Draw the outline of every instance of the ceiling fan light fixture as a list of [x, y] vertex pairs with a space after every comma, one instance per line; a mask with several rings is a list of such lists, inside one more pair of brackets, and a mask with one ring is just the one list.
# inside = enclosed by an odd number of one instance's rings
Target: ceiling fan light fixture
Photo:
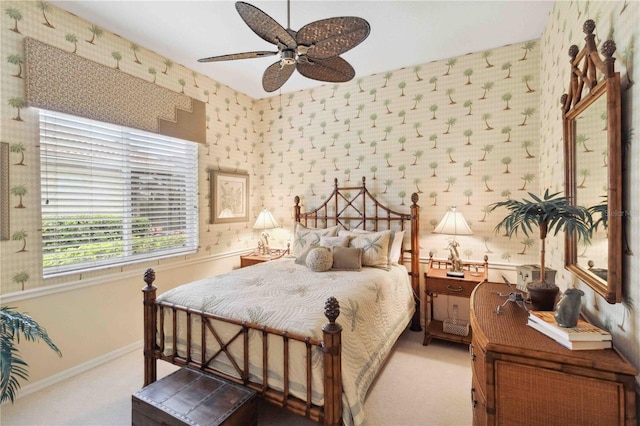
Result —
[[281, 61], [282, 65], [294, 65], [296, 62], [296, 55], [294, 51], [292, 50], [287, 49], [282, 51], [281, 57]]

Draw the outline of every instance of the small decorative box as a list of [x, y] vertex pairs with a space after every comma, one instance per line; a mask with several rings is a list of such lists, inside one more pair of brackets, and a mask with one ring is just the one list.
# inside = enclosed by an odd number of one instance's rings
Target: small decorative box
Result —
[[469, 322], [465, 320], [456, 319], [452, 318], [446, 318], [443, 322], [443, 331], [446, 333], [458, 335], [463, 336], [467, 336], [469, 333]]

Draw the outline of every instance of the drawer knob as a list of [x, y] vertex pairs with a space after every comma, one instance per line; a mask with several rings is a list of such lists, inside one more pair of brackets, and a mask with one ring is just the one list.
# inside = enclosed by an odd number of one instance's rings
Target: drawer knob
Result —
[[463, 287], [462, 286], [458, 286], [457, 288], [450, 287], [452, 286], [448, 284], [447, 286], [447, 290], [451, 292], [461, 292], [463, 291]]

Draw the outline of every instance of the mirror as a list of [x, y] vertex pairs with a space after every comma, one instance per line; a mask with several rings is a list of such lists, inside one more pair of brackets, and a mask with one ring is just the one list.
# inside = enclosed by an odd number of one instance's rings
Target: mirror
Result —
[[569, 50], [571, 69], [571, 76], [568, 94], [562, 95], [562, 101], [565, 161], [565, 193], [576, 204], [591, 208], [595, 227], [592, 239], [588, 242], [578, 242], [574, 236], [567, 232], [565, 246], [565, 267], [610, 303], [621, 302], [622, 258], [622, 197], [620, 80], [619, 73], [614, 71], [614, 61], [615, 43], [609, 39], [602, 44], [603, 59], [599, 57], [594, 38], [595, 23], [591, 20], [584, 23], [585, 45], [581, 51], [574, 44]]

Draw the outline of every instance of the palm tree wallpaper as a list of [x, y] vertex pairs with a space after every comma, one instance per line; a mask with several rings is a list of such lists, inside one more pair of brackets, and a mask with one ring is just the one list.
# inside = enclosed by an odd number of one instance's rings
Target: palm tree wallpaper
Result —
[[[640, 228], [632, 224], [639, 212], [638, 179], [638, 130], [640, 115], [624, 110], [640, 104], [640, 90], [635, 82], [640, 65], [633, 43], [640, 39], [640, 3], [627, 1], [609, 2], [586, 1], [556, 2], [541, 38], [460, 56], [359, 77], [345, 84], [324, 84], [308, 90], [283, 94], [256, 100], [155, 53], [45, 2], [2, 1], [1, 109], [2, 141], [10, 145], [10, 235], [19, 237], [0, 242], [3, 265], [0, 276], [3, 294], [103, 276], [117, 277], [121, 271], [102, 271], [42, 281], [41, 270], [38, 113], [26, 104], [23, 39], [30, 37], [206, 103], [207, 141], [199, 147], [199, 184], [200, 250], [189, 258], [217, 258], [253, 249], [259, 236], [251, 229], [258, 212], [267, 206], [283, 227], [273, 231], [272, 246], [284, 246], [291, 240], [293, 225], [293, 196], [300, 195], [305, 209], [317, 207], [331, 191], [334, 177], [342, 184], [358, 185], [364, 175], [369, 189], [397, 210], [406, 210], [413, 191], [420, 195], [422, 258], [433, 250], [437, 257], [446, 257], [447, 237], [431, 233], [448, 208], [455, 205], [468, 221], [475, 235], [458, 237], [464, 259], [481, 259], [486, 253], [492, 266], [513, 271], [515, 265], [537, 263], [537, 243], [521, 236], [510, 239], [492, 231], [502, 217], [500, 212], [489, 213], [487, 205], [508, 199], [525, 197], [528, 192], [563, 191], [564, 178], [560, 97], [567, 89], [569, 70], [567, 50], [571, 44], [582, 45], [582, 25], [586, 19], [595, 19], [599, 41], [613, 37], [618, 47], [615, 56], [623, 87], [623, 142], [626, 152], [625, 172], [627, 219], [625, 264], [629, 271], [640, 271], [637, 257]], [[245, 171], [250, 175], [250, 222], [225, 225], [208, 224], [208, 176], [210, 170]], [[625, 304], [607, 306], [584, 287], [589, 309], [603, 324], [609, 324], [634, 365], [640, 365], [639, 332], [631, 327], [640, 320], [632, 302], [640, 296], [638, 286], [627, 285]], [[565, 286], [573, 283], [571, 276], [564, 272], [564, 250], [562, 238], [550, 238], [547, 244], [548, 265], [559, 272], [558, 281]], [[161, 264], [178, 264], [188, 259], [164, 259]], [[142, 270], [152, 265], [141, 264], [121, 272]], [[630, 282], [638, 274], [625, 273]]]
[[[11, 231], [36, 237], [40, 228], [38, 178], [37, 111], [27, 106], [23, 73], [23, 37], [33, 37], [51, 45], [207, 103], [207, 142], [200, 147], [199, 159], [201, 174], [200, 197], [201, 249], [194, 257], [248, 250], [257, 242], [251, 222], [226, 226], [208, 224], [209, 195], [206, 182], [209, 170], [246, 171], [251, 175], [250, 202], [253, 219], [262, 207], [271, 208], [283, 227], [274, 233], [275, 243], [284, 247], [291, 237], [293, 196], [300, 195], [307, 210], [320, 204], [332, 188], [335, 177], [342, 184], [356, 185], [365, 176], [370, 190], [399, 210], [406, 209], [411, 193], [418, 192], [422, 209], [422, 249], [445, 255], [446, 237], [429, 234], [449, 206], [458, 205], [476, 233], [473, 237], [462, 237], [464, 258], [475, 259], [487, 253], [493, 261], [507, 263], [532, 262], [522, 244], [493, 234], [494, 220], [483, 210], [488, 204], [538, 187], [539, 113], [539, 42], [535, 40], [426, 64], [360, 77], [346, 84], [325, 84], [313, 89], [256, 100], [188, 69], [188, 64], [176, 64], [110, 32], [44, 2], [3, 2], [3, 18], [8, 24], [2, 34], [7, 50], [3, 64], [3, 119], [6, 124], [4, 137], [11, 146], [11, 196], [16, 202], [11, 211]], [[40, 280], [40, 241], [30, 237], [29, 250], [11, 246], [11, 261], [1, 274], [10, 277], [23, 271], [29, 274], [29, 281], [3, 286], [3, 293], [61, 283], [78, 277]]]

